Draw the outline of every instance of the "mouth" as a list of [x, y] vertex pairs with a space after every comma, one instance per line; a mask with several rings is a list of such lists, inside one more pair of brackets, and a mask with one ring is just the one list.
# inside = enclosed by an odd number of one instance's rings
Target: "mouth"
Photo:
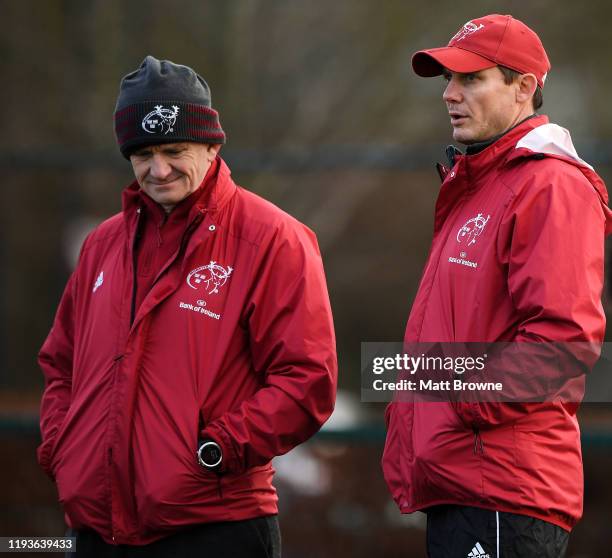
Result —
[[452, 126], [458, 126], [464, 123], [470, 117], [462, 113], [451, 111], [449, 114]]
[[149, 185], [158, 190], [163, 190], [171, 188], [174, 186], [178, 179], [179, 178], [174, 178], [174, 179], [161, 182], [155, 181], [150, 180], [148, 181]]

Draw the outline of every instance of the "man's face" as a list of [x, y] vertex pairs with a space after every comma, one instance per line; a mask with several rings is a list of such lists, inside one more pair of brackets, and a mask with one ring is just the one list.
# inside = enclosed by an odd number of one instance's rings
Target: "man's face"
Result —
[[219, 149], [220, 145], [208, 145], [197, 143], [186, 142], [165, 144], [144, 147], [135, 151], [130, 157], [131, 162], [135, 176], [142, 190], [163, 207], [169, 213], [175, 205], [195, 191], [201, 184], [207, 172]]
[[451, 72], [445, 69], [443, 75], [447, 83], [443, 96], [450, 118], [453, 129], [453, 137], [455, 141], [465, 144], [475, 143], [485, 141], [504, 132], [518, 122], [522, 108], [517, 101], [517, 83], [506, 84], [502, 73], [497, 66], [476, 72], [467, 74]]

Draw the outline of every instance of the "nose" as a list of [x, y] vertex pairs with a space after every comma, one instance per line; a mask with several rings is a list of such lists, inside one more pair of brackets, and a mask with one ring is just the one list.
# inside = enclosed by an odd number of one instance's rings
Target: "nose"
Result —
[[162, 180], [166, 178], [170, 175], [172, 171], [172, 167], [168, 163], [163, 155], [158, 153], [154, 153], [151, 159], [151, 163], [149, 173], [151, 177]]
[[447, 103], [457, 103], [461, 102], [462, 98], [462, 91], [461, 86], [454, 75], [449, 79], [443, 94], [443, 100]]

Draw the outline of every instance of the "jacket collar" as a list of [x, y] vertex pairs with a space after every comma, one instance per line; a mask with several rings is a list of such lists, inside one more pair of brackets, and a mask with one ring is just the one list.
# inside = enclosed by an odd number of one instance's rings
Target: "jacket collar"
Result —
[[467, 146], [465, 154], [468, 155], [473, 155], [479, 153], [500, 139], [505, 135], [515, 128], [521, 125], [524, 121], [540, 116], [536, 113], [534, 113], [522, 120], [503, 133], [499, 134], [488, 140], [482, 142], [471, 144]]
[[465, 174], [468, 181], [468, 189], [473, 189], [478, 187], [478, 179], [485, 174], [489, 172], [494, 167], [499, 168], [505, 165], [507, 159], [512, 153], [518, 141], [533, 129], [549, 122], [547, 116], [543, 115], [539, 115], [522, 121], [521, 123], [511, 129], [485, 148], [476, 153], [469, 155], [461, 155], [456, 158], [456, 174]]
[[213, 213], [219, 211], [223, 208], [236, 192], [237, 187], [231, 177], [231, 172], [228, 166], [220, 156], [217, 156], [218, 168], [211, 187], [207, 191], [196, 203], [197, 207]]

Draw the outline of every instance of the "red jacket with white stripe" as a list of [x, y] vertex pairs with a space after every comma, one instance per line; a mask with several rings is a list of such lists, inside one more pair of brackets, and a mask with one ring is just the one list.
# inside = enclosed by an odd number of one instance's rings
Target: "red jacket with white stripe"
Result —
[[[443, 182], [436, 206], [432, 246], [407, 325], [405, 342], [602, 342], [606, 320], [600, 299], [603, 286], [604, 238], [612, 223], [604, 184], [591, 168], [576, 155], [568, 132], [541, 115], [524, 121], [478, 154], [459, 156]], [[386, 413], [388, 431], [382, 467], [390, 490], [402, 512], [408, 513], [439, 504], [456, 504], [524, 514], [543, 519], [570, 530], [582, 514], [583, 480], [580, 435], [576, 414], [577, 405], [555, 402], [530, 404], [391, 402]], [[525, 374], [539, 374], [539, 369], [528, 369]]]
[[[101, 224], [85, 241], [77, 268], [67, 284], [51, 331], [38, 357], [47, 382], [41, 406], [42, 443], [37, 454], [41, 465], [55, 480], [69, 526], [93, 528], [109, 543], [143, 545], [189, 525], [215, 521], [238, 520], [277, 513], [277, 497], [272, 482], [271, 458], [286, 452], [315, 433], [333, 410], [337, 376], [334, 332], [324, 273], [315, 235], [309, 229], [273, 205], [235, 185], [223, 161], [209, 191], [190, 209], [188, 227], [179, 249], [165, 265], [138, 309], [134, 307], [133, 248], [139, 217], [137, 196], [124, 196], [124, 211]], [[225, 458], [221, 476], [202, 469], [196, 459], [198, 438], [212, 438], [220, 444]]]

